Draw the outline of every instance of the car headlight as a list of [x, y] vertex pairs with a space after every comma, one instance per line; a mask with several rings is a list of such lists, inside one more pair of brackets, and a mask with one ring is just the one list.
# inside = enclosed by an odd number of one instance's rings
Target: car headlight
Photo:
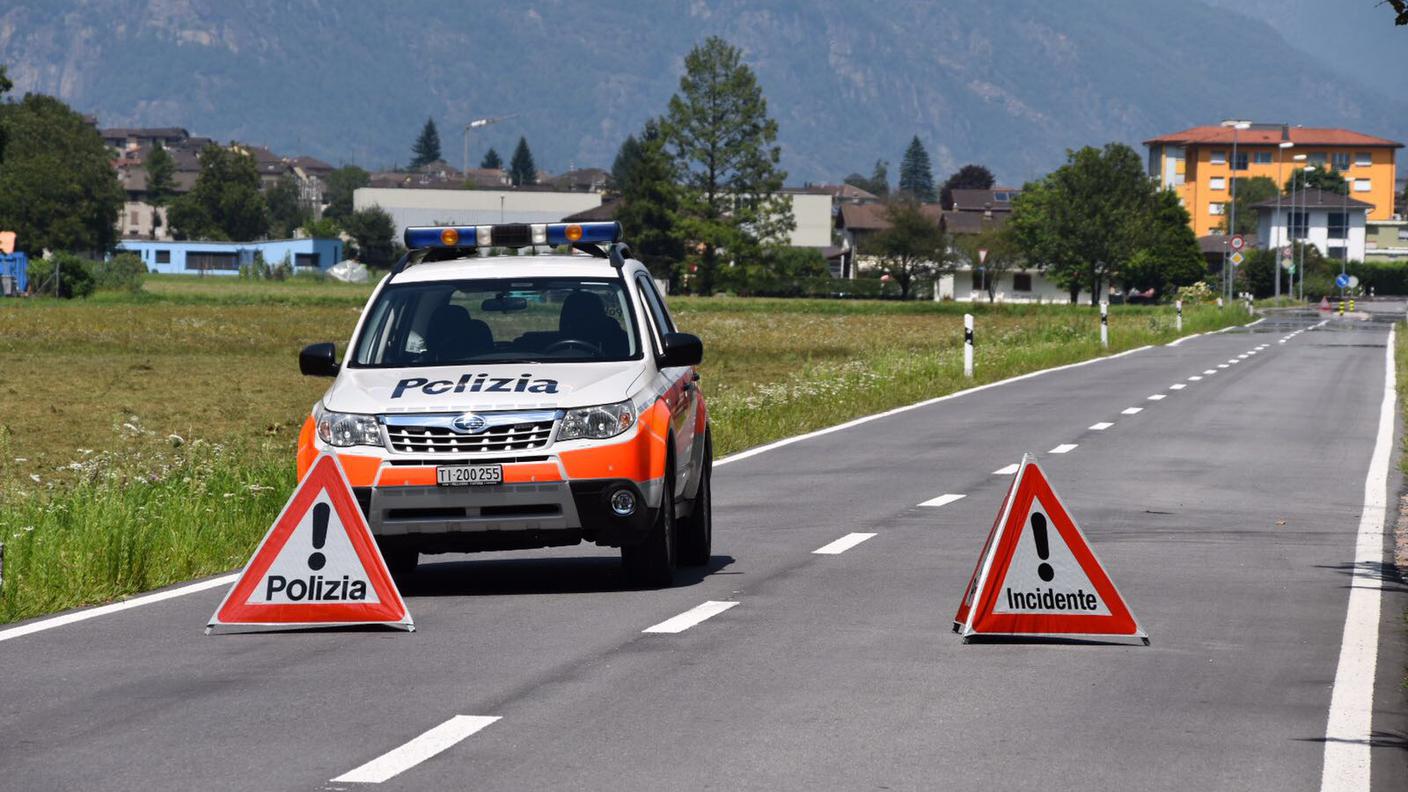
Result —
[[567, 411], [557, 437], [558, 440], [588, 439], [601, 439], [616, 436], [628, 430], [635, 421], [635, 409], [630, 400], [618, 403], [571, 409]]
[[318, 435], [323, 442], [335, 447], [346, 447], [359, 445], [374, 446], [381, 446], [382, 442], [378, 422], [374, 416], [333, 412], [325, 409], [320, 404], [315, 408], [314, 415]]

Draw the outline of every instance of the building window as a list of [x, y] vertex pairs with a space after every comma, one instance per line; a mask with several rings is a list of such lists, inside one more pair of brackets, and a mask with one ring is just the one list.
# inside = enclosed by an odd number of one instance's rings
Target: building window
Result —
[[1186, 182], [1186, 178], [1185, 174], [1181, 173], [1176, 173], [1173, 178], [1173, 186], [1183, 186]]
[[1215, 216], [1222, 216], [1225, 212], [1225, 203], [1217, 202], [1213, 202], [1208, 205], [1209, 214]]
[[985, 290], [984, 277], [985, 273], [980, 269], [973, 269], [971, 273], [971, 289], [974, 291], [981, 291]]
[[1243, 151], [1241, 152], [1237, 152], [1234, 156], [1232, 170], [1248, 170], [1248, 153]]
[[1327, 156], [1325, 152], [1317, 152], [1308, 154], [1307, 161], [1308, 164], [1318, 166], [1322, 166], [1325, 164]]
[[1212, 190], [1216, 190], [1221, 191], [1227, 188], [1226, 177], [1211, 177], [1209, 187]]
[[1289, 229], [1289, 234], [1292, 239], [1303, 239], [1307, 236], [1308, 226], [1308, 212], [1290, 212], [1288, 217]]
[[1013, 290], [1016, 292], [1032, 292], [1032, 275], [1028, 273], [1013, 273]]
[[1345, 239], [1347, 234], [1347, 221], [1348, 217], [1347, 213], [1339, 212], [1330, 212], [1328, 215], [1328, 239]]
[[238, 270], [238, 256], [236, 252], [206, 251], [199, 252], [193, 251], [186, 255], [186, 270]]
[[1212, 151], [1210, 154], [1210, 164], [1222, 165], [1226, 164], [1227, 158], [1226, 160], [1227, 155], [1225, 151]]
[[138, 211], [134, 210], [130, 212], [130, 225], [138, 225], [140, 220]]
[[1253, 162], [1256, 164], [1270, 164], [1273, 162], [1272, 153], [1268, 151], [1257, 151], [1253, 153]]
[[1371, 192], [1371, 179], [1354, 179], [1354, 192]]
[[320, 268], [320, 257], [318, 253], [297, 253], [295, 256], [294, 266], [297, 268]]
[[1400, 241], [1408, 240], [1408, 227], [1399, 227], [1397, 230], [1397, 236]]
[[1350, 156], [1348, 152], [1334, 152], [1331, 156], [1331, 164], [1334, 169], [1342, 171], [1349, 169]]
[[157, 250], [155, 253], [155, 261], [159, 264], [169, 264], [171, 261], [171, 252], [168, 250]]
[[1355, 157], [1355, 166], [1367, 167], [1372, 165], [1372, 156], [1371, 152], [1356, 152]]

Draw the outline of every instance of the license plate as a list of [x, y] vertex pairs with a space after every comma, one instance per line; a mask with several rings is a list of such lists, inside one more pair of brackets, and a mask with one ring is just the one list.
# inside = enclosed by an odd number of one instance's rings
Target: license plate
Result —
[[503, 480], [502, 466], [498, 464], [485, 464], [481, 465], [442, 466], [436, 467], [437, 484], [441, 486], [463, 486], [500, 484]]

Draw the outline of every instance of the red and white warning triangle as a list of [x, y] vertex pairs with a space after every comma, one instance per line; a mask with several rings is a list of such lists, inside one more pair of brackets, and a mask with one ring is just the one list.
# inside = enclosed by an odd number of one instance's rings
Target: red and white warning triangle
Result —
[[1149, 641], [1084, 536], [1030, 453], [1022, 460], [998, 514], [954, 620], [954, 629], [966, 639], [976, 636], [1022, 636], [1134, 640]]
[[256, 627], [261, 629], [359, 624], [383, 624], [413, 630], [413, 622], [385, 564], [343, 470], [335, 457], [324, 453], [317, 458], [262, 541], [245, 569], [211, 618], [206, 632], [223, 627]]

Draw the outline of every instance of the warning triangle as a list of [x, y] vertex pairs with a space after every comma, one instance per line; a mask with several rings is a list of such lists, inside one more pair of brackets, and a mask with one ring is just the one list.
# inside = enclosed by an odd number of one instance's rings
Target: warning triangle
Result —
[[207, 631], [221, 627], [304, 627], [355, 624], [384, 624], [414, 630], [413, 622], [383, 559], [345, 475], [335, 456], [321, 453], [314, 462], [208, 624]]
[[1083, 638], [1148, 640], [1084, 536], [1032, 455], [1026, 454], [1023, 459], [999, 511], [954, 620], [954, 629], [966, 639], [976, 636], [1018, 636]]

